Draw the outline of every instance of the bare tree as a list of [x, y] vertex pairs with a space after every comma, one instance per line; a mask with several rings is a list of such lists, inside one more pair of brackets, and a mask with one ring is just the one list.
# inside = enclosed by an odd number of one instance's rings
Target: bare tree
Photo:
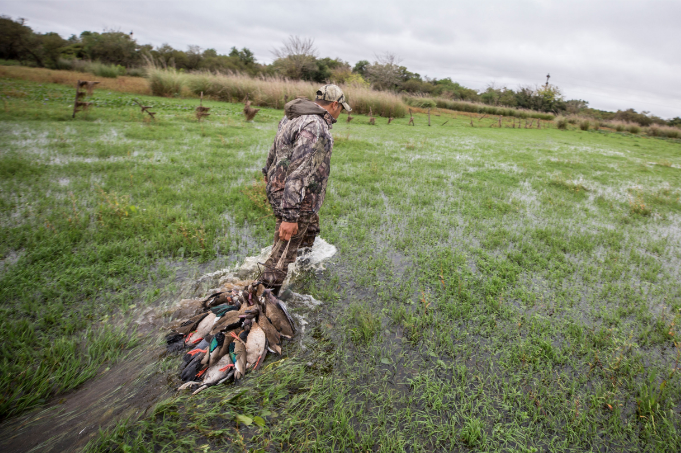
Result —
[[367, 67], [367, 73], [369, 80], [376, 88], [385, 90], [388, 89], [392, 89], [400, 85], [400, 65], [401, 59], [391, 52], [384, 52], [386, 53], [376, 55], [376, 61]]
[[314, 45], [314, 38], [302, 38], [296, 35], [291, 35], [283, 44], [282, 48], [274, 49], [273, 54], [278, 58], [286, 58], [292, 56], [307, 56], [316, 57], [317, 51]]
[[273, 50], [272, 52], [277, 58], [275, 65], [285, 76], [295, 79], [301, 79], [305, 74], [316, 70], [316, 66], [315, 62], [317, 51], [315, 47], [313, 38], [302, 38], [296, 35], [292, 35], [283, 43], [282, 47]]
[[187, 55], [187, 67], [190, 69], [195, 70], [199, 68], [200, 63], [202, 59], [202, 49], [197, 45], [189, 45], [186, 53]]

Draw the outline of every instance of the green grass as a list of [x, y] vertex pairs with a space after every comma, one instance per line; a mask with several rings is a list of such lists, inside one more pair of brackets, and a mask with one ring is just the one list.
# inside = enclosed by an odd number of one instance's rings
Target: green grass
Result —
[[[322, 215], [321, 236], [338, 247], [339, 254], [324, 272], [308, 277], [295, 287], [326, 302], [303, 313], [309, 320], [302, 342], [285, 343], [283, 359], [268, 358], [263, 369], [237, 385], [212, 388], [193, 398], [181, 394], [158, 403], [153, 413], [106, 428], [86, 449], [90, 451], [338, 451], [679, 451], [681, 400], [679, 326], [681, 319], [680, 144], [673, 141], [595, 130], [489, 128], [497, 119], [446, 116], [429, 128], [423, 115], [417, 115], [415, 127], [407, 126], [408, 117], [370, 127], [366, 117], [336, 124], [331, 177]], [[148, 342], [101, 327], [111, 318], [128, 328], [135, 305], [150, 304], [173, 276], [165, 262], [189, 261], [220, 264], [238, 261], [270, 242], [273, 221], [242, 192], [258, 176], [282, 111], [263, 109], [252, 123], [243, 123], [239, 105], [206, 101], [212, 115], [201, 124], [192, 116], [197, 100], [143, 98], [158, 113], [156, 122], [146, 120], [129, 96], [95, 91], [96, 108], [70, 120], [70, 89], [3, 80], [4, 110], [0, 111], [2, 237], [0, 291], [4, 338], [2, 378], [3, 417], [15, 415], [91, 377], [88, 371]], [[173, 367], [159, 364], [170, 386], [177, 385]]]

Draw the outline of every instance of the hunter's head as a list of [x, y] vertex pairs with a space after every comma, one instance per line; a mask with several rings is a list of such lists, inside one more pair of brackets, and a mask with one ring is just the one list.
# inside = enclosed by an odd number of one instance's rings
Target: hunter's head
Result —
[[330, 115], [335, 119], [337, 119], [343, 109], [349, 112], [352, 110], [347, 102], [341, 88], [334, 84], [328, 84], [319, 88], [316, 94], [315, 102], [320, 106], [329, 112]]

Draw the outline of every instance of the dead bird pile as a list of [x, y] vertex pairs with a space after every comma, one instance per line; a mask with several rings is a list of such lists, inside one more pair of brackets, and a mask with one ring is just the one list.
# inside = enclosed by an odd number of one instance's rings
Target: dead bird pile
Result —
[[250, 370], [256, 370], [263, 362], [267, 353], [281, 354], [281, 339], [291, 339], [295, 332], [295, 325], [284, 303], [258, 281], [234, 283], [228, 284], [204, 299], [186, 301], [184, 309], [179, 312], [185, 316], [192, 315], [175, 327], [166, 338], [169, 351], [190, 350], [184, 355], [180, 368], [180, 377], [185, 383], [179, 389], [196, 388], [194, 395], [208, 387], [226, 382], [232, 379], [236, 382]]

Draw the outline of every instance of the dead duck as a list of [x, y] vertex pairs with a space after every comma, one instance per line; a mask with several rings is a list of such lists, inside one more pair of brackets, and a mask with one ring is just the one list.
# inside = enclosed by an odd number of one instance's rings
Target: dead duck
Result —
[[189, 345], [193, 345], [199, 343], [204, 337], [210, 333], [214, 323], [217, 317], [214, 313], [209, 313], [203, 318], [196, 328], [196, 330], [192, 332], [187, 336], [185, 340], [185, 344]]
[[225, 332], [231, 330], [242, 325], [243, 320], [240, 316], [240, 311], [233, 310], [227, 313], [224, 316], [220, 317], [210, 330], [210, 334], [215, 334], [221, 331]]
[[210, 345], [211, 338], [204, 338], [196, 347], [186, 353], [183, 358], [182, 363], [180, 366], [180, 374], [185, 369], [190, 362], [195, 359], [199, 353], [202, 361], [204, 355], [208, 352]]
[[201, 383], [202, 385], [192, 394], [195, 395], [209, 387], [224, 382], [234, 375], [234, 365], [229, 354], [227, 354], [219, 358], [221, 359], [207, 370]]
[[247, 355], [246, 342], [249, 331], [243, 330], [239, 336], [234, 336], [233, 331], [231, 335], [236, 337], [234, 341], [230, 346], [230, 357], [235, 366], [234, 377], [235, 382], [242, 378], [245, 375], [247, 367]]
[[246, 342], [247, 359], [246, 368], [248, 369], [252, 368], [256, 370], [264, 360], [267, 353], [267, 340], [266, 335], [262, 328], [254, 321], [248, 334]]
[[178, 391], [197, 387], [201, 387], [193, 393], [196, 394], [208, 387], [214, 385], [221, 383], [233, 376], [234, 372], [234, 366], [228, 353], [227, 355], [221, 357], [217, 363], [207, 369], [201, 380], [194, 380], [186, 382], [177, 389]]
[[188, 334], [196, 329], [198, 325], [209, 313], [201, 313], [196, 315], [180, 324], [178, 327], [174, 328], [172, 332], [166, 336], [166, 342], [169, 350], [178, 350], [184, 348], [184, 340]]
[[269, 351], [277, 354], [281, 356], [281, 339], [279, 331], [275, 328], [267, 317], [268, 316], [261, 315], [258, 319], [258, 324], [265, 334], [267, 339], [267, 347]]
[[230, 291], [221, 291], [212, 294], [202, 301], [202, 308], [206, 309], [220, 305], [225, 304], [232, 304], [232, 295]]
[[289, 314], [284, 303], [275, 297], [270, 289], [266, 289], [264, 292], [265, 302], [265, 314], [275, 328], [279, 331], [280, 335], [288, 339], [292, 338], [295, 332], [295, 328], [293, 320]]
[[224, 354], [223, 346], [225, 341], [225, 334], [219, 331], [213, 338], [210, 343], [208, 350], [202, 361], [202, 365], [207, 365], [209, 368], [219, 361]]
[[194, 381], [203, 374], [207, 368], [207, 365], [203, 364], [203, 360], [208, 352], [209, 349], [199, 350], [194, 357], [186, 366], [182, 371], [179, 378], [183, 381]]

